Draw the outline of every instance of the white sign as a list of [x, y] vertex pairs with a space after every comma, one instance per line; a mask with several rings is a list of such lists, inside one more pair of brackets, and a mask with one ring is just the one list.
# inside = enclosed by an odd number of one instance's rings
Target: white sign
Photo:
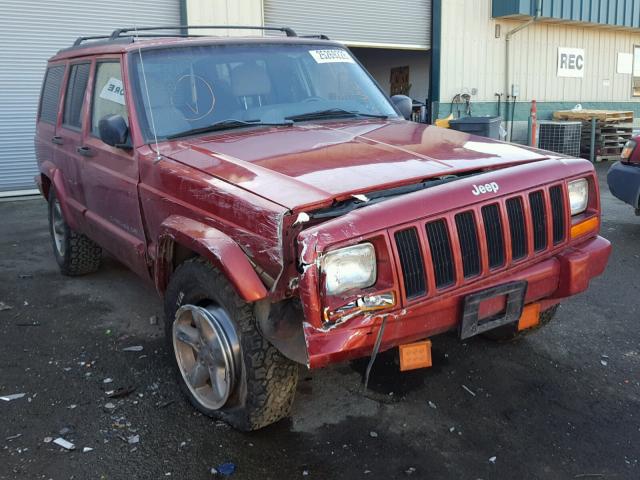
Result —
[[317, 63], [354, 63], [354, 61], [347, 51], [340, 49], [330, 49], [326, 50], [314, 50], [308, 51]]
[[584, 77], [585, 57], [584, 49], [559, 47], [558, 50], [558, 58], [557, 77], [567, 77], [580, 78]]
[[113, 77], [111, 77], [102, 89], [100, 94], [100, 98], [118, 103], [118, 104], [125, 105], [124, 90], [123, 84], [121, 80]]
[[633, 66], [633, 54], [630, 53], [618, 52], [617, 63], [617, 73], [622, 74], [632, 74]]

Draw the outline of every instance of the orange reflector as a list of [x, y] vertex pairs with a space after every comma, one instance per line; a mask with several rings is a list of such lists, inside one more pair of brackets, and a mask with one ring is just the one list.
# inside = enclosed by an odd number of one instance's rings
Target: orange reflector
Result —
[[400, 370], [404, 371], [428, 367], [432, 366], [431, 347], [431, 340], [426, 340], [399, 346], [400, 360]]
[[540, 308], [540, 303], [533, 303], [535, 304], [526, 305], [523, 309], [523, 311], [518, 323], [518, 331], [523, 330], [534, 327], [539, 324]]
[[584, 234], [597, 229], [599, 224], [599, 220], [598, 217], [593, 217], [580, 223], [576, 224], [571, 227], [571, 238], [575, 238], [584, 235]]

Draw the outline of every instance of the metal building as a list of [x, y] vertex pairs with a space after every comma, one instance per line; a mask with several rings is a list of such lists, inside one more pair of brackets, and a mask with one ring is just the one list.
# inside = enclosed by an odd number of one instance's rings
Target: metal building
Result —
[[186, 0], [189, 24], [265, 25], [278, 27], [289, 26], [302, 35], [323, 34], [350, 47], [353, 53], [369, 71], [387, 93], [405, 93], [418, 100], [426, 101], [429, 89], [429, 73], [431, 42], [431, 0], [400, 0], [393, 2], [382, 0], [215, 0]]
[[[640, 2], [633, 0], [433, 0], [434, 25], [432, 75], [432, 106], [439, 118], [446, 117], [452, 109], [452, 100], [459, 93], [471, 94], [472, 115], [493, 115], [500, 113], [506, 118], [505, 100], [510, 97], [510, 117], [513, 111], [516, 129], [513, 140], [523, 141], [526, 137], [526, 129], [531, 100], [537, 100], [539, 119], [550, 119], [553, 111], [573, 108], [577, 104], [590, 108], [634, 111], [637, 120], [640, 116]], [[497, 94], [502, 94], [501, 111], [498, 112]]]
[[33, 179], [37, 171], [33, 147], [33, 140], [38, 99], [47, 59], [59, 49], [70, 46], [75, 38], [81, 35], [107, 34], [118, 26], [140, 24], [174, 24], [180, 21], [180, 0], [112, 0], [105, 2], [74, 0], [41, 1], [37, 0], [2, 0], [0, 20], [0, 103], [0, 194], [31, 192], [35, 187]]

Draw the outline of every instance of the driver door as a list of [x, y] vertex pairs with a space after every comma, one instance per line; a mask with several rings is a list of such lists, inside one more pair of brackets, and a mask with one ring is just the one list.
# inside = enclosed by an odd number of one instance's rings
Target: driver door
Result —
[[97, 59], [90, 82], [89, 102], [83, 135], [83, 143], [77, 150], [83, 157], [82, 180], [86, 197], [87, 215], [91, 236], [117, 259], [145, 278], [149, 276], [146, 260], [146, 242], [138, 195], [139, 171], [133, 149], [116, 148], [108, 145], [99, 138], [98, 124], [100, 119], [108, 115], [122, 115], [128, 123], [128, 110], [126, 106], [121, 57]]

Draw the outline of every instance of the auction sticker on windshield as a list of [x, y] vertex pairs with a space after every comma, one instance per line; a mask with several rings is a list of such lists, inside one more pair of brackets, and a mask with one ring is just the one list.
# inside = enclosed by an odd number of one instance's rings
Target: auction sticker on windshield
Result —
[[353, 59], [346, 50], [338, 49], [328, 49], [326, 50], [310, 50], [309, 52], [314, 59], [318, 63], [354, 63]]

